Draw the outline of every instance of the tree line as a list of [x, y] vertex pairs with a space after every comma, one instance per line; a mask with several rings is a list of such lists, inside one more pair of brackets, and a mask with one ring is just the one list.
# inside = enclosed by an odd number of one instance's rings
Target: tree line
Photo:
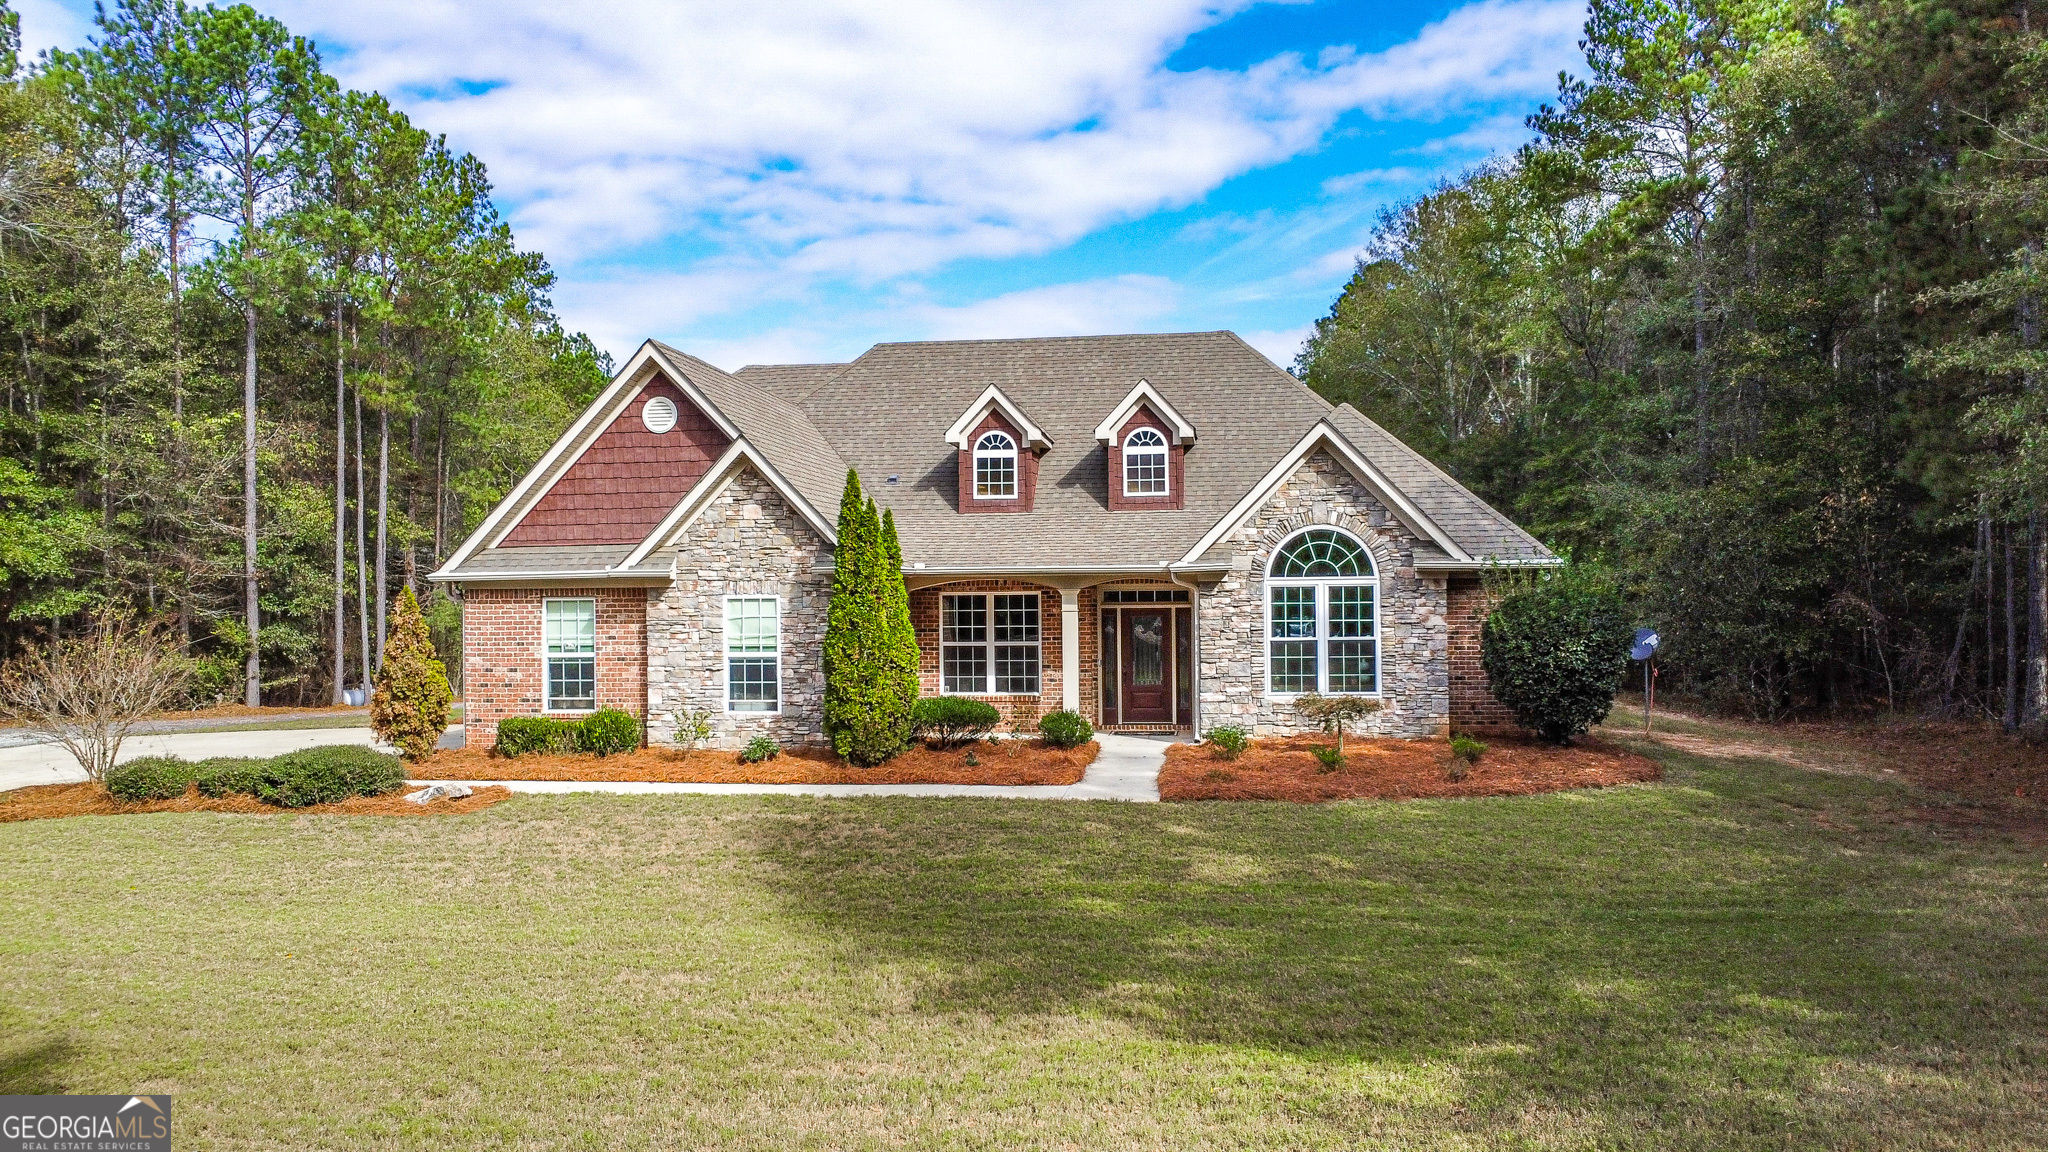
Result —
[[1643, 622], [1661, 628], [1668, 685], [1767, 718], [1807, 709], [1910, 708], [2039, 728], [2048, 714], [2048, 522], [2048, 364], [2041, 347], [2042, 237], [2048, 187], [2048, 52], [2026, 0], [1594, 0], [1584, 31], [1585, 74], [1561, 76], [1557, 98], [1529, 119], [1533, 143], [1383, 214], [1369, 249], [1296, 366], [1323, 396], [1351, 401], [1566, 554], [1613, 569]]
[[417, 589], [445, 652], [459, 630], [459, 607], [424, 586], [428, 574], [610, 376], [611, 362], [582, 334], [565, 332], [551, 309], [552, 273], [540, 255], [520, 250], [494, 208], [485, 166], [413, 123], [378, 94], [346, 90], [323, 71], [317, 46], [245, 5], [190, 7], [180, 0], [123, 0], [100, 10], [88, 46], [21, 61], [17, 14], [0, 6], [0, 440], [0, 653], [70, 630], [105, 607], [167, 619], [195, 664], [191, 702], [328, 702], [374, 679], [396, 589]]

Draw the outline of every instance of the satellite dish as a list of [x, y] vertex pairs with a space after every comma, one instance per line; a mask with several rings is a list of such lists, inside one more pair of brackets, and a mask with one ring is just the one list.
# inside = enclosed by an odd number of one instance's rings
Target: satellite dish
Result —
[[1657, 650], [1662, 639], [1655, 630], [1648, 628], [1638, 628], [1635, 633], [1634, 645], [1631, 649], [1630, 658], [1634, 660], [1648, 660]]

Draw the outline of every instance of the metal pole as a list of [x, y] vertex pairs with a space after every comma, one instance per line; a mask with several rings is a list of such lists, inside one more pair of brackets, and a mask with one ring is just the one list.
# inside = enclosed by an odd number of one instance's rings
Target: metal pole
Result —
[[1647, 658], [1644, 662], [1645, 692], [1645, 706], [1644, 710], [1645, 732], [1647, 736], [1651, 731], [1651, 711], [1653, 699], [1653, 689], [1651, 675], [1651, 661]]

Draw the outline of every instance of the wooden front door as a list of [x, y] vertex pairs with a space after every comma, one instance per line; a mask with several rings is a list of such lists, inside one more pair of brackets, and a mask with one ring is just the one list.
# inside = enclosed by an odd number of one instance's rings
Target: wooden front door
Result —
[[1173, 720], [1173, 653], [1168, 610], [1122, 608], [1119, 641], [1119, 685], [1121, 697], [1121, 722], [1130, 724], [1167, 723]]

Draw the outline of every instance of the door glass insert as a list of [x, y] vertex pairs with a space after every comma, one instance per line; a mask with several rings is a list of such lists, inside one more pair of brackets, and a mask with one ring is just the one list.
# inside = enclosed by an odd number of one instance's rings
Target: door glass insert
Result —
[[1132, 614], [1130, 618], [1131, 666], [1132, 682], [1134, 686], [1155, 686], [1163, 683], [1163, 616], [1150, 614]]

